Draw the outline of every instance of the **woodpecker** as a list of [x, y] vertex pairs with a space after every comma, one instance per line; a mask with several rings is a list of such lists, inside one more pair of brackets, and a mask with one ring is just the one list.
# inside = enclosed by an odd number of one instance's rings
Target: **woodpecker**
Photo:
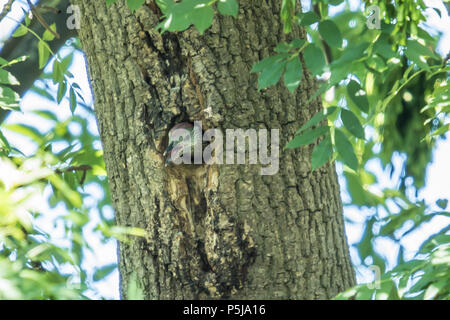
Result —
[[202, 133], [201, 128], [197, 127], [190, 123], [185, 122], [177, 124], [172, 128], [170, 129], [168, 137], [168, 146], [164, 153], [165, 158], [166, 156], [165, 167], [177, 159], [182, 157], [184, 153], [190, 149], [191, 154], [192, 158], [194, 154], [194, 147], [202, 143]]

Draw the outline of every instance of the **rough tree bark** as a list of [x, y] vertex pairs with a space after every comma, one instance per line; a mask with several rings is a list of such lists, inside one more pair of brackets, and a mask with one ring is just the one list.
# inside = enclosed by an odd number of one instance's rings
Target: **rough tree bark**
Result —
[[[143, 227], [149, 235], [130, 244], [120, 243], [119, 255], [122, 296], [126, 296], [128, 280], [134, 271], [147, 299], [243, 298], [248, 299], [322, 299], [331, 297], [355, 283], [345, 235], [340, 195], [334, 163], [312, 172], [310, 161], [312, 146], [281, 153], [280, 172], [271, 176], [260, 176], [260, 165], [195, 165], [164, 167], [163, 151], [167, 144], [167, 132], [176, 122], [202, 120], [204, 128], [220, 128], [224, 133], [226, 128], [280, 128], [280, 145], [284, 146], [301, 124], [322, 108], [319, 100], [306, 104], [316, 85], [314, 78], [307, 72], [296, 94], [290, 94], [281, 84], [258, 93], [256, 75], [249, 72], [254, 63], [271, 54], [275, 45], [285, 38], [279, 20], [280, 0], [241, 0], [238, 19], [217, 15], [211, 28], [201, 36], [193, 27], [184, 32], [159, 34], [155, 29], [160, 20], [160, 12], [151, 0], [133, 15], [122, 0], [107, 9], [105, 1], [73, 0], [81, 9], [82, 21], [79, 35], [86, 54], [113, 201], [118, 225]], [[302, 37], [302, 31], [296, 29], [291, 37]], [[208, 117], [202, 111], [210, 107], [213, 115]]]

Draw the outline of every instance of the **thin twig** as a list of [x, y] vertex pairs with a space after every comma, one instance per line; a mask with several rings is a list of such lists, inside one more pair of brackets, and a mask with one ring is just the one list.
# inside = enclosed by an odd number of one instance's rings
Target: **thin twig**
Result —
[[14, 0], [9, 0], [7, 4], [5, 4], [1, 13], [0, 14], [0, 21], [10, 12], [12, 7], [12, 2], [13, 4]]
[[70, 166], [66, 168], [62, 169], [57, 169], [56, 168], [55, 173], [60, 174], [66, 172], [81, 171], [85, 171], [90, 170], [93, 168], [89, 165], [82, 165], [78, 166]]
[[40, 6], [40, 8], [41, 10], [51, 12], [55, 14], [60, 14], [62, 11], [59, 9], [52, 7], [44, 5]]
[[60, 38], [59, 34], [52, 29], [51, 28], [43, 18], [36, 7], [36, 6], [33, 5], [30, 0], [27, 0], [27, 2], [33, 15], [33, 17], [37, 17], [36, 18], [43, 27], [50, 32], [58, 39]]
[[70, 166], [64, 169], [57, 169], [56, 168], [55, 173], [60, 174], [66, 172], [83, 171], [81, 179], [79, 183], [81, 186], [83, 185], [86, 178], [87, 171], [92, 169], [93, 168], [89, 165], [82, 165], [78, 166]]
[[[324, 48], [324, 51], [327, 62], [327, 64], [331, 64], [332, 62], [332, 52], [330, 47], [321, 37], [321, 41]], [[313, 5], [313, 10], [318, 16], [322, 18], [318, 3]]]

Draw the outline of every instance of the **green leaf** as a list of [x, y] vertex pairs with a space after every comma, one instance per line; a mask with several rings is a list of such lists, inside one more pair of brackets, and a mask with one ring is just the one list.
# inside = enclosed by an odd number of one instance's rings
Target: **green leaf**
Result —
[[117, 265], [115, 262], [114, 264], [110, 264], [102, 267], [100, 269], [96, 270], [93, 276], [93, 280], [96, 281], [102, 280], [114, 271], [117, 270]]
[[28, 28], [25, 26], [21, 24], [15, 31], [12, 36], [13, 37], [19, 37], [23, 36], [28, 33]]
[[55, 58], [53, 66], [52, 79], [54, 84], [62, 82], [64, 79], [64, 70], [62, 67], [60, 62], [59, 62]]
[[369, 109], [369, 103], [367, 97], [365, 93], [357, 82], [353, 80], [351, 80], [347, 86], [347, 88], [348, 94], [350, 98], [357, 106], [360, 109], [366, 113], [368, 113]]
[[320, 167], [326, 163], [327, 163], [331, 156], [333, 152], [332, 148], [331, 139], [330, 135], [329, 135], [323, 139], [314, 149], [312, 153], [312, 159], [311, 157], [312, 165], [312, 170], [316, 170], [315, 169]]
[[411, 287], [410, 292], [415, 292], [420, 291], [425, 288], [432, 282], [433, 278], [433, 273], [431, 272], [427, 274], [426, 274], [421, 277], [419, 281], [418, 281]]
[[406, 43], [407, 48], [412, 51], [419, 55], [428, 57], [432, 57], [438, 59], [440, 59], [440, 57], [427, 47], [423, 45], [416, 40], [407, 40]]
[[291, 43], [291, 45], [295, 48], [299, 48], [303, 47], [303, 46], [306, 42], [306, 40], [304, 39], [294, 39]]
[[64, 172], [62, 175], [63, 179], [68, 185], [71, 189], [76, 189], [77, 184], [76, 183], [75, 173], [73, 172]]
[[289, 44], [285, 42], [281, 42], [275, 47], [274, 51], [280, 53], [285, 53], [289, 52], [292, 48], [293, 47]]
[[[42, 39], [45, 41], [50, 41], [54, 40], [55, 36], [53, 33], [46, 29], [43, 34]], [[52, 31], [56, 32], [56, 25], [54, 22], [53, 24], [49, 26]]]
[[393, 24], [386, 24], [383, 20], [381, 23], [381, 32], [384, 34], [391, 35], [393, 32], [395, 28], [395, 25]]
[[436, 130], [427, 134], [427, 136], [428, 138], [438, 136], [443, 135], [448, 131], [450, 130], [450, 123], [448, 123], [440, 127]]
[[400, 299], [395, 282], [393, 282], [390, 278], [389, 281], [392, 285], [391, 286], [391, 291], [390, 289], [389, 294], [387, 298], [387, 299], [392, 300], [400, 300]]
[[63, 197], [73, 206], [77, 208], [80, 208], [82, 204], [82, 198], [80, 194], [76, 191], [72, 190], [58, 175], [51, 175], [50, 177], [49, 175], [49, 180], [53, 187], [60, 191]]
[[156, 3], [160, 9], [161, 9], [162, 13], [166, 15], [176, 4], [173, 0], [155, 0]]
[[337, 151], [343, 160], [344, 164], [356, 171], [358, 168], [358, 161], [354, 152], [353, 146], [352, 145], [342, 131], [336, 128], [335, 131], [335, 144]]
[[363, 231], [361, 239], [357, 246], [359, 253], [361, 259], [363, 260], [367, 257], [372, 254], [373, 248], [372, 249], [373, 233], [373, 225], [375, 222], [375, 218], [371, 216], [365, 225], [364, 231]]
[[239, 6], [238, 2], [235, 0], [219, 0], [217, 6], [220, 13], [226, 15], [230, 15], [236, 18], [238, 14]]
[[420, 223], [421, 218], [427, 218], [423, 215], [424, 207], [419, 207], [413, 206], [410, 208], [402, 210], [401, 214], [399, 215], [392, 216], [387, 223], [383, 225], [379, 233], [381, 235], [391, 235], [404, 224], [404, 222], [410, 219], [413, 219]]
[[355, 46], [345, 48], [344, 52], [343, 53], [338, 59], [333, 61], [332, 64], [333, 69], [336, 68], [340, 68], [344, 65], [350, 62], [353, 62], [360, 59], [361, 58], [366, 56], [364, 52], [370, 44], [367, 42], [363, 42]]
[[0, 131], [0, 149], [6, 149], [8, 153], [10, 152], [11, 148], [11, 147], [8, 141], [4, 135], [3, 134], [1, 130]]
[[292, 29], [292, 22], [295, 12], [295, 4], [296, 0], [282, 0], [281, 10], [280, 14], [281, 20], [283, 24], [283, 29], [284, 33], [290, 33]]
[[77, 106], [77, 101], [74, 89], [72, 86], [70, 89], [70, 109], [72, 113], [73, 115], [75, 111]]
[[284, 68], [286, 64], [286, 61], [282, 60], [284, 61], [277, 61], [267, 68], [262, 71], [258, 79], [258, 89], [260, 90], [269, 87], [269, 86], [277, 84], [282, 74]]
[[8, 124], [3, 126], [5, 127], [5, 128], [25, 136], [29, 138], [38, 144], [41, 145], [44, 140], [43, 135], [35, 127], [23, 124]]
[[428, 71], [430, 70], [430, 69], [425, 59], [425, 57], [414, 51], [408, 48], [407, 48], [404, 53], [405, 53], [406, 57], [413, 62], [419, 67]]
[[130, 9], [132, 12], [136, 10], [142, 6], [145, 2], [145, 0], [127, 0], [127, 4]]
[[[346, 179], [347, 183], [347, 187], [352, 199], [352, 204], [359, 206], [373, 206], [377, 204], [374, 198], [371, 193], [365, 190], [362, 185], [361, 176], [355, 173], [349, 169], [344, 169], [344, 175]], [[365, 257], [361, 258], [364, 259]]]
[[320, 21], [320, 17], [315, 13], [311, 11], [309, 11], [309, 12], [297, 14], [298, 22], [299, 25], [304, 26], [310, 25]]
[[321, 85], [309, 99], [308, 98], [307, 104], [308, 104], [320, 95], [327, 91], [327, 90], [333, 86], [333, 84], [329, 81], [326, 82], [321, 84]]
[[383, 34], [382, 33], [376, 42], [375, 42], [373, 47], [375, 52], [380, 55], [386, 59], [388, 59], [392, 58], [396, 56], [396, 52], [394, 51], [393, 46], [389, 41], [389, 35]]
[[73, 61], [74, 54], [73, 52], [69, 54], [61, 60], [61, 69], [64, 74], [66, 72]]
[[60, 83], [59, 82], [57, 96], [57, 100], [58, 104], [61, 103], [61, 102], [64, 97], [67, 90], [67, 86], [65, 81], [64, 81]]
[[29, 56], [21, 56], [19, 57], [14, 59], [10, 61], [8, 61], [0, 57], [0, 68], [4, 68], [12, 65], [17, 63], [25, 61], [28, 57]]
[[369, 288], [367, 284], [366, 284], [358, 287], [358, 291], [356, 297], [357, 300], [370, 300], [374, 293], [374, 289]]
[[297, 148], [304, 145], [308, 145], [314, 143], [315, 140], [321, 136], [329, 132], [329, 127], [327, 126], [323, 126], [307, 131], [300, 135], [295, 136], [285, 147], [284, 149], [290, 149]]
[[19, 85], [20, 85], [19, 81], [9, 72], [7, 70], [1, 69], [0, 70], [0, 84]]
[[302, 75], [302, 67], [301, 62], [298, 56], [295, 56], [293, 59], [288, 62], [286, 66], [286, 70], [284, 74], [284, 81], [289, 91], [292, 93], [297, 89], [301, 81]]
[[195, 7], [190, 16], [192, 20], [194, 25], [202, 35], [204, 31], [211, 26], [213, 19], [214, 15], [214, 11], [211, 7], [211, 6], [204, 4], [200, 4]]
[[435, 53], [415, 40], [407, 40], [405, 54], [408, 58], [410, 60], [417, 64], [420, 68], [424, 69], [429, 70], [429, 67], [425, 58], [426, 57], [432, 57], [436, 59], [441, 59]]
[[167, 18], [157, 25], [156, 28], [157, 30], [161, 30], [161, 33], [164, 33], [166, 31], [182, 31], [188, 28], [190, 24], [187, 20], [186, 18], [181, 19], [177, 18], [176, 21], [178, 23], [174, 23], [174, 14], [170, 13]]
[[325, 92], [333, 86], [340, 82], [342, 80], [346, 78], [348, 74], [348, 69], [344, 67], [339, 68], [333, 69], [333, 71], [329, 80], [321, 84], [318, 90], [316, 90], [314, 94], [309, 98], [307, 102], [308, 104], [318, 96]]
[[419, 253], [424, 254], [428, 253], [433, 250], [437, 247], [441, 245], [450, 243], [450, 234], [439, 234], [437, 235], [433, 235], [426, 240], [421, 246], [418, 251]]
[[33, 85], [33, 86], [30, 90], [34, 92], [51, 101], [55, 101], [55, 99], [53, 95], [49, 92], [46, 90], [42, 88], [40, 88], [35, 85]]
[[354, 113], [348, 110], [342, 108], [341, 113], [341, 118], [344, 125], [347, 130], [353, 134], [358, 138], [362, 139], [366, 139], [365, 138], [364, 130], [360, 122]]
[[38, 46], [39, 62], [39, 68], [42, 69], [45, 67], [50, 56], [50, 52], [48, 48], [48, 45], [42, 40], [38, 42]]
[[298, 134], [302, 131], [308, 128], [317, 124], [322, 121], [325, 117], [325, 114], [321, 111], [317, 113], [307, 122], [299, 129], [297, 130], [295, 134], [297, 135]]
[[[161, 28], [164, 31], [181, 31], [185, 30], [194, 22], [191, 16], [191, 14], [198, 3], [191, 1], [183, 1], [180, 3], [171, 3], [158, 1], [158, 5], [163, 7], [164, 9], [160, 9], [163, 11], [167, 18], [158, 25], [157, 29]], [[202, 1], [203, 4], [206, 1]]]
[[334, 47], [341, 47], [342, 45], [342, 36], [340, 31], [338, 27], [333, 21], [329, 20], [324, 20], [319, 23], [319, 33], [323, 39], [329, 46]]
[[321, 74], [323, 69], [325, 65], [326, 64], [324, 55], [321, 49], [316, 46], [313, 44], [309, 44], [305, 49], [303, 53], [306, 65], [311, 72], [316, 75], [317, 75]]
[[268, 57], [256, 63], [255, 63], [250, 72], [254, 73], [255, 72], [259, 72], [267, 68], [270, 68], [273, 64], [286, 58], [290, 55], [289, 54], [281, 53], [283, 54], [279, 54]]
[[328, 111], [325, 115], [324, 111], [320, 111], [318, 112], [308, 121], [299, 129], [297, 130], [295, 134], [297, 135], [298, 134], [302, 131], [308, 128], [317, 124], [323, 120], [325, 118], [326, 114], [330, 114], [335, 111], [334, 110], [330, 111], [329, 109], [333, 108], [335, 107], [330, 107], [328, 110]]
[[342, 3], [344, 0], [329, 0], [328, 3], [334, 6], [336, 6]]
[[19, 106], [20, 97], [15, 91], [8, 87], [0, 86], [0, 108], [3, 109], [7, 110], [20, 111], [20, 104]]
[[54, 121], [54, 122], [58, 122], [58, 118], [57, 115], [53, 112], [46, 110], [34, 110], [30, 112], [34, 114], [35, 114], [47, 120]]
[[436, 203], [441, 209], [445, 210], [447, 206], [448, 202], [448, 199], [438, 199], [436, 202]]
[[442, 290], [444, 288], [449, 285], [449, 283], [447, 279], [442, 279], [442, 280], [435, 282], [431, 283], [426, 290], [424, 296], [424, 300], [430, 300], [435, 298]]
[[23, 12], [24, 10], [25, 15], [24, 15], [25, 17], [24, 18], [25, 24], [28, 28], [30, 26], [31, 20], [29, 15], [28, 12], [26, 12], [22, 7]]

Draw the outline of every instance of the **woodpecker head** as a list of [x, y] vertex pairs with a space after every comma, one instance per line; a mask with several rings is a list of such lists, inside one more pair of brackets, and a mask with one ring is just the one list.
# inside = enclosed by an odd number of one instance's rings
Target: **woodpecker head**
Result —
[[165, 164], [166, 166], [173, 161], [178, 158], [182, 157], [183, 153], [194, 146], [194, 144], [197, 140], [194, 136], [194, 126], [190, 123], [185, 122], [177, 124], [169, 131], [168, 140], [168, 146], [164, 153], [164, 155], [166, 158]]
[[165, 153], [166, 157], [165, 164], [165, 166], [167, 166], [171, 163], [175, 161], [174, 160], [182, 157], [185, 150], [185, 146], [181, 143], [178, 143], [173, 146], [172, 146], [170, 150]]

